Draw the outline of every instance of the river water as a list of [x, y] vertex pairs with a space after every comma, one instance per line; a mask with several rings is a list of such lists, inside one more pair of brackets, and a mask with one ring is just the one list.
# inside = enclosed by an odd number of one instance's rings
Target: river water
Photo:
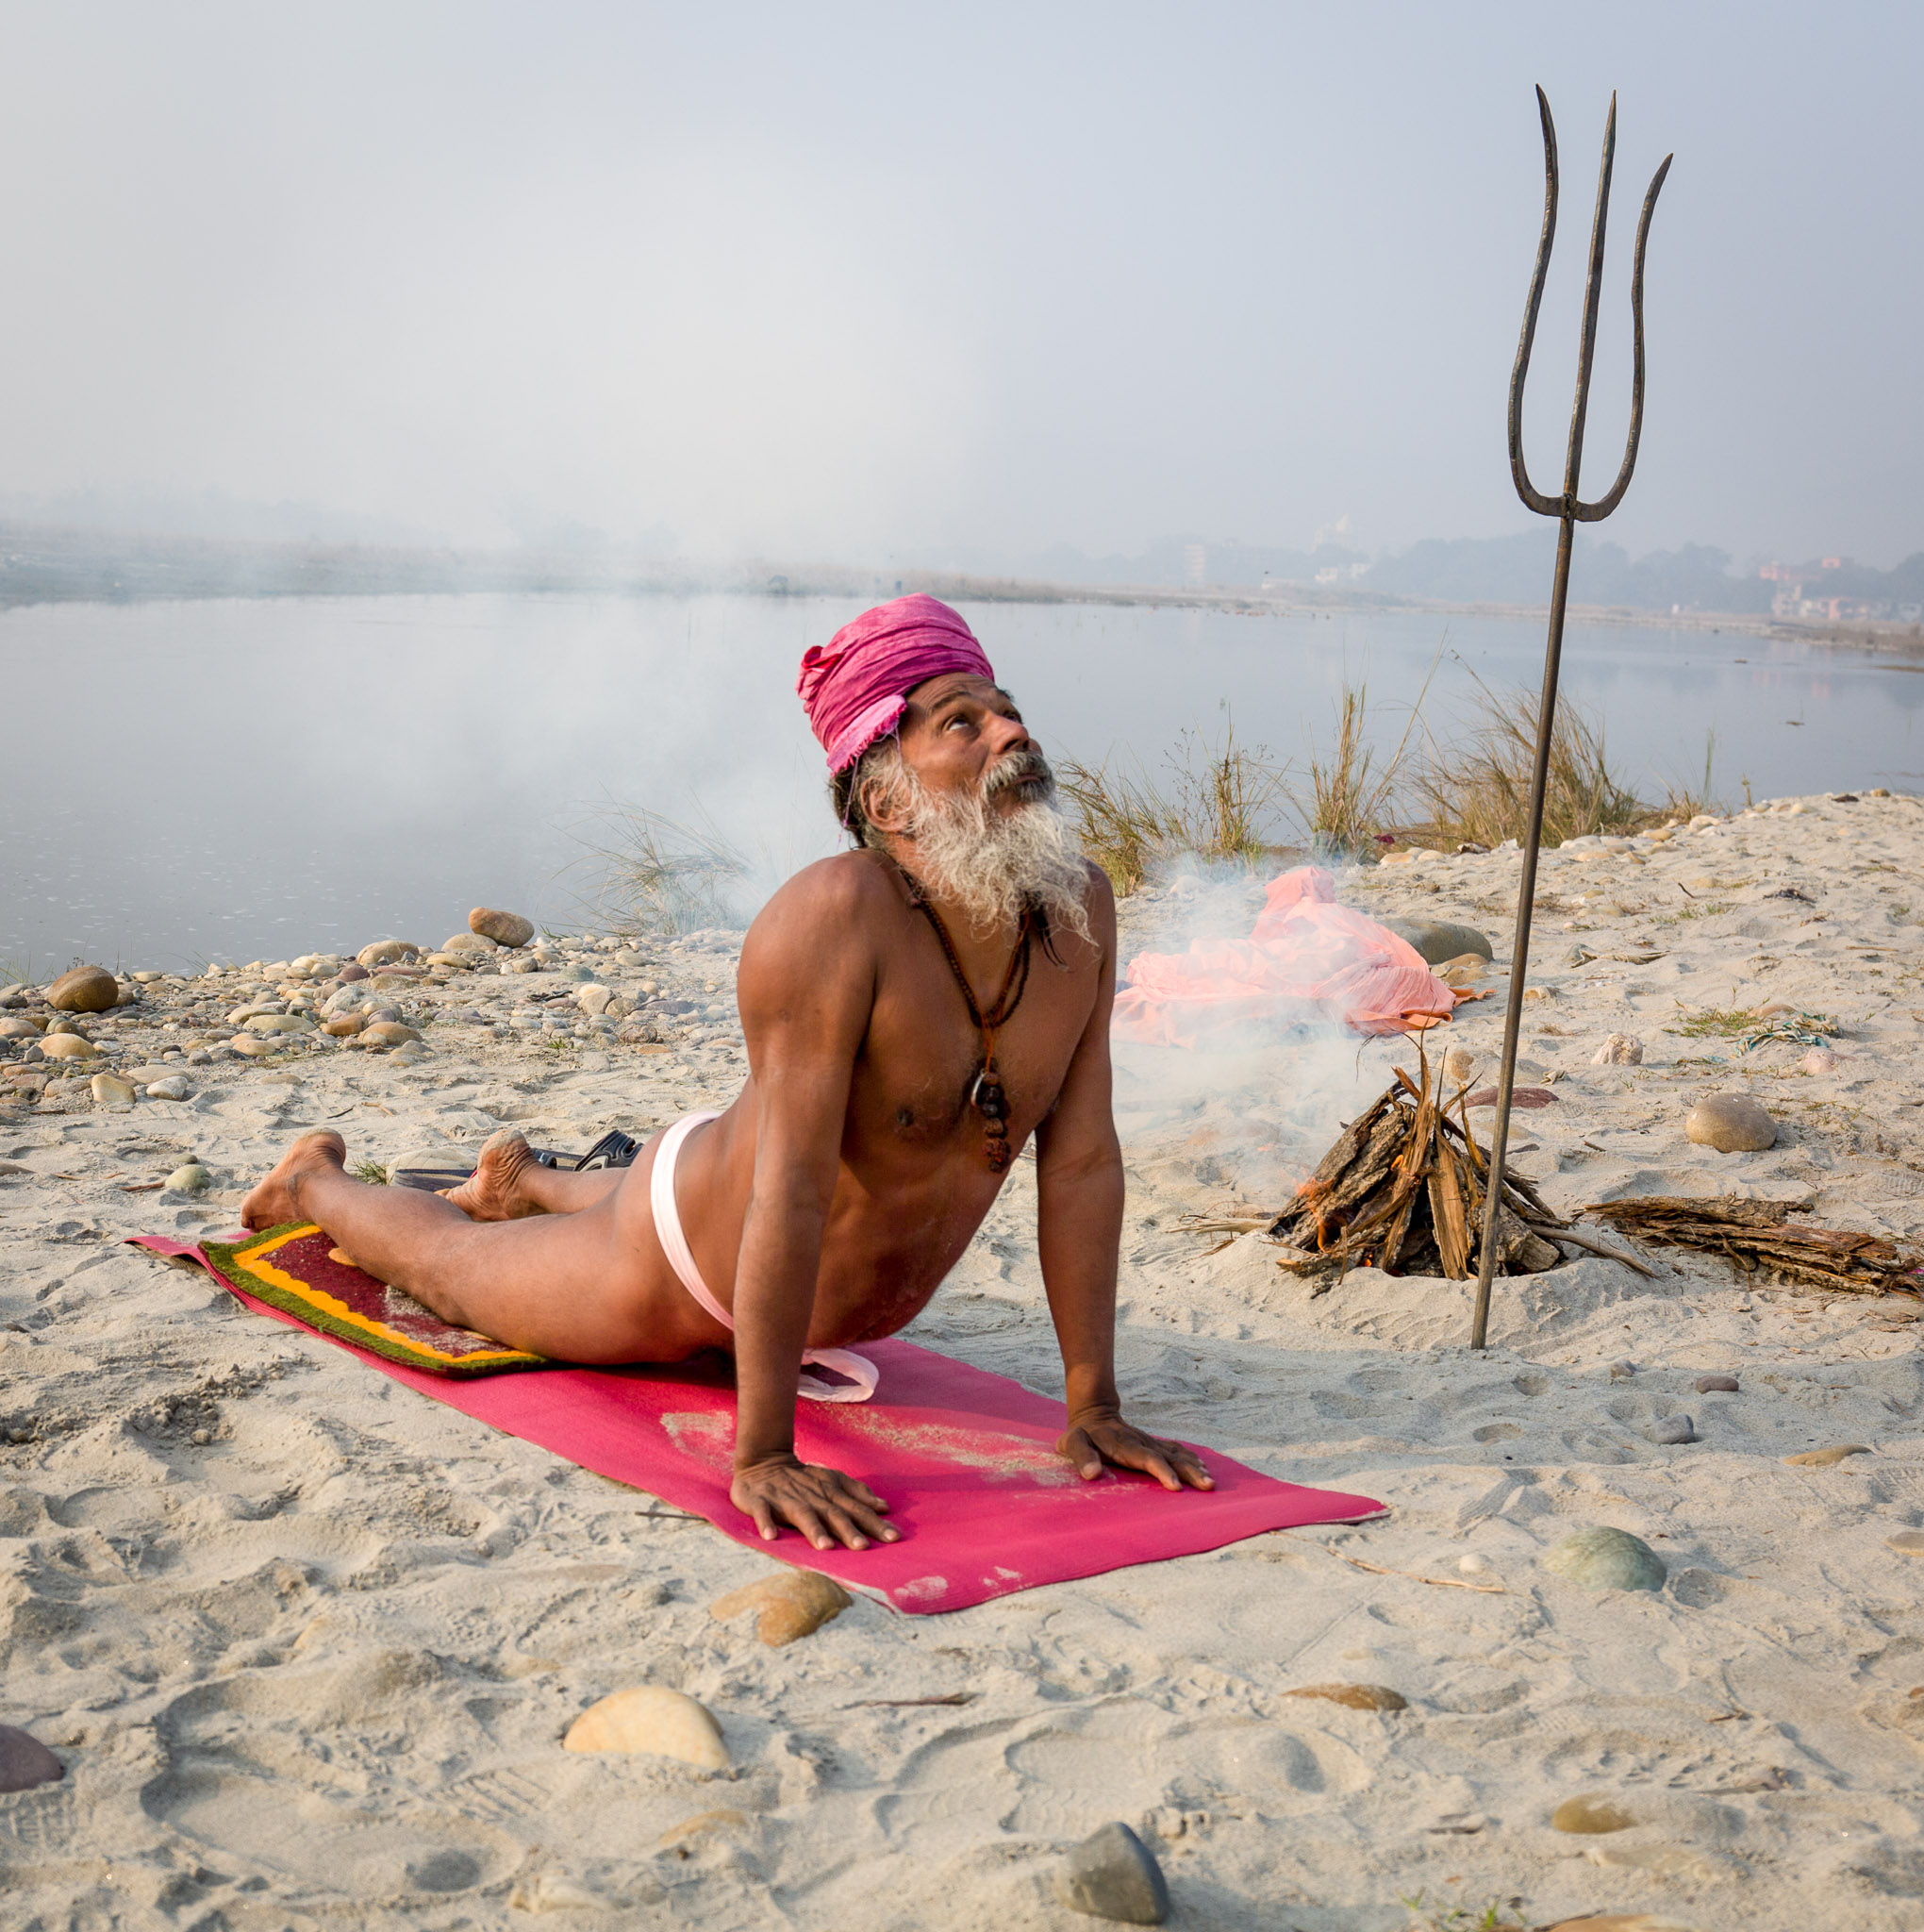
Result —
[[[39, 976], [83, 958], [134, 969], [354, 948], [385, 934], [433, 943], [462, 928], [472, 904], [506, 905], [559, 928], [597, 925], [594, 845], [607, 843], [610, 806], [638, 806], [712, 831], [748, 860], [742, 912], [800, 865], [838, 846], [819, 758], [792, 691], [798, 658], [861, 608], [837, 598], [470, 596], [46, 605], [1, 613], [0, 970]], [[1184, 727], [1265, 745], [1302, 772], [1312, 737], [1328, 738], [1342, 682], [1367, 679], [1375, 736], [1393, 740], [1428, 676], [1430, 725], [1447, 738], [1473, 685], [1534, 686], [1540, 675], [1541, 623], [1417, 614], [1249, 616], [1138, 607], [977, 605], [964, 608], [1042, 744], [1093, 762], [1123, 748], [1155, 772]], [[1729, 634], [1574, 625], [1566, 641], [1564, 690], [1605, 724], [1611, 764], [1636, 789], [1660, 797], [1671, 781], [1700, 783], [1713, 733], [1712, 788], [1725, 800], [1864, 787], [1924, 790], [1924, 676], [1855, 653]]]

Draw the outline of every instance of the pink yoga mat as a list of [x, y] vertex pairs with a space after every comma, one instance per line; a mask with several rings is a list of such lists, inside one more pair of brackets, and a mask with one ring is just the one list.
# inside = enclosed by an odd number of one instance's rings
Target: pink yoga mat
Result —
[[[782, 1560], [821, 1571], [912, 1614], [954, 1610], [1021, 1590], [1214, 1549], [1270, 1530], [1373, 1517], [1384, 1507], [1371, 1498], [1285, 1484], [1205, 1449], [1216, 1490], [1169, 1493], [1147, 1476], [1114, 1471], [1086, 1484], [1054, 1453], [1062, 1407], [1009, 1380], [898, 1340], [863, 1344], [882, 1371], [878, 1395], [865, 1405], [798, 1404], [797, 1448], [802, 1457], [861, 1478], [888, 1502], [901, 1541], [866, 1550], [819, 1552], [791, 1531], [768, 1543], [728, 1499], [735, 1400], [728, 1364], [719, 1359], [669, 1367], [550, 1368], [461, 1382], [406, 1367], [330, 1337], [320, 1337], [419, 1392], [600, 1474], [701, 1515], [736, 1541]], [[134, 1242], [160, 1255], [192, 1257], [251, 1308], [315, 1335], [316, 1330], [226, 1283], [200, 1248], [154, 1236]]]

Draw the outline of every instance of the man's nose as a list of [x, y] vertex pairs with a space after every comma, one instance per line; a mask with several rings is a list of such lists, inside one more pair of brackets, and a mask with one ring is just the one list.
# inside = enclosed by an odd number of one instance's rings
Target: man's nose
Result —
[[1024, 724], [1018, 718], [998, 715], [995, 717], [988, 735], [992, 757], [998, 759], [1011, 752], [1028, 749], [1033, 742]]

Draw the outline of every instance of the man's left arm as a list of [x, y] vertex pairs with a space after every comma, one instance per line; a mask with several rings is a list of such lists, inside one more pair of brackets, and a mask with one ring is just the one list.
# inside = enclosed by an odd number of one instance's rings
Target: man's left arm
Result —
[[1123, 1420], [1114, 1373], [1115, 1310], [1125, 1179], [1113, 1116], [1109, 1033], [1116, 973], [1116, 910], [1108, 880], [1092, 867], [1089, 930], [1101, 956], [1096, 1001], [1054, 1106], [1037, 1129], [1039, 1252], [1047, 1295], [1064, 1362], [1068, 1427], [1057, 1447], [1086, 1481], [1099, 1476], [1104, 1463], [1152, 1474], [1168, 1489], [1214, 1487], [1196, 1453], [1182, 1444], [1151, 1437]]

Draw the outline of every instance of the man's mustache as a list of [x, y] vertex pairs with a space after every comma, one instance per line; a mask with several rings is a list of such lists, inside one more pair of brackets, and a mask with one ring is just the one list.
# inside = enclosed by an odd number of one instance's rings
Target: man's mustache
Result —
[[1032, 747], [1025, 750], [1011, 752], [990, 768], [984, 781], [984, 796], [989, 799], [1016, 786], [1038, 782], [1051, 790], [1054, 785], [1053, 770], [1039, 749]]

